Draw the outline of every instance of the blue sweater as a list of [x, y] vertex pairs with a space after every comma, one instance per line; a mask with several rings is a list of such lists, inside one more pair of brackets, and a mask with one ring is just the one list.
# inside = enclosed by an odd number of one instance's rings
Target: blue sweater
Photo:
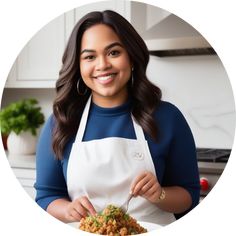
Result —
[[[145, 135], [154, 164], [158, 180], [162, 186], [180, 186], [186, 189], [190, 194], [192, 198], [192, 204], [191, 209], [195, 207], [199, 201], [200, 190], [198, 169], [197, 165], [195, 143], [190, 129], [185, 119], [180, 111], [175, 106], [170, 103], [162, 101], [160, 105], [155, 112], [155, 120], [158, 127], [158, 142], [155, 142], [151, 137], [146, 134]], [[36, 167], [37, 171], [35, 187], [37, 192], [36, 197], [36, 201], [42, 208], [46, 210], [48, 205], [53, 201], [60, 198], [67, 198], [69, 199], [66, 182], [68, 159], [75, 136], [67, 144], [64, 153], [63, 160], [56, 160], [51, 146], [52, 140], [53, 116], [50, 117], [43, 128], [40, 135], [36, 153]], [[83, 141], [106, 138], [107, 137], [121, 137], [129, 139], [136, 139], [130, 112], [132, 103], [128, 102], [118, 107], [110, 108], [102, 108], [92, 103], [91, 106], [85, 132], [83, 137]], [[178, 218], [186, 213], [175, 215]]]

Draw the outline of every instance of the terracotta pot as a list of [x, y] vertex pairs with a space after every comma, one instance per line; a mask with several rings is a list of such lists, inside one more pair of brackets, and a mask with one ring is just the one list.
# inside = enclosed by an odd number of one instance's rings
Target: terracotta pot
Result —
[[7, 141], [8, 135], [2, 134], [1, 133], [3, 145], [5, 150], [8, 150], [7, 145]]

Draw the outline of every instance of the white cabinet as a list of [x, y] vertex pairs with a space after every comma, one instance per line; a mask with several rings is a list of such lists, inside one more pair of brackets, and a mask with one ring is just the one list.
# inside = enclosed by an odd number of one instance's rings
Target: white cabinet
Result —
[[36, 178], [35, 158], [35, 156], [24, 156], [12, 155], [8, 155], [8, 159], [13, 172], [20, 183], [24, 189], [29, 195], [32, 199], [35, 199], [36, 193], [35, 188], [34, 190], [34, 185]]
[[[153, 26], [157, 24], [170, 15], [170, 13], [156, 7], [142, 3], [137, 2], [114, 0], [109, 1], [102, 1], [84, 5], [65, 13], [49, 23], [38, 32], [26, 45], [18, 56], [9, 74], [5, 87], [10, 88], [55, 88], [55, 83], [59, 76], [61, 65], [62, 56], [68, 39], [74, 26], [79, 19], [87, 13], [91, 11], [100, 11], [108, 9], [114, 10], [124, 16], [134, 27], [145, 40], [147, 44], [153, 41], [152, 39], [156, 37], [152, 30]], [[156, 45], [156, 40], [154, 42]]]
[[149, 34], [154, 24], [156, 24], [161, 21], [169, 15], [169, 13], [159, 8], [137, 2], [114, 0], [109, 1], [102, 1], [84, 5], [65, 13], [49, 23], [44, 27], [27, 43], [18, 56], [9, 74], [5, 87], [10, 88], [55, 88], [55, 83], [59, 76], [61, 65], [62, 56], [68, 39], [74, 26], [79, 19], [87, 13], [91, 11], [100, 11], [108, 9], [114, 10], [124, 16], [136, 29], [145, 40], [152, 38]]
[[65, 20], [63, 15], [51, 22], [39, 31], [36, 36], [32, 38], [22, 51], [18, 58], [18, 65], [17, 69], [18, 75], [19, 80], [24, 81], [31, 81], [32, 77], [36, 81], [53, 81], [58, 75], [58, 71], [61, 66], [60, 58], [62, 57], [62, 52], [64, 45], [65, 41], [64, 36], [64, 30]]
[[36, 172], [35, 169], [25, 168], [12, 167], [12, 169], [18, 180], [24, 189], [29, 195], [33, 200], [34, 198], [35, 200], [36, 192], [33, 186], [34, 186], [36, 176]]
[[124, 1], [114, 0], [112, 1], [106, 1], [85, 5], [64, 14], [60, 16], [41, 29], [26, 45], [18, 56], [9, 74], [5, 87], [10, 88], [55, 88], [55, 83], [59, 76], [59, 72], [63, 53], [68, 38], [75, 24], [82, 16], [91, 11], [98, 10], [112, 9], [129, 18], [129, 1]]
[[65, 26], [65, 15], [62, 15], [51, 22], [40, 30], [26, 45], [18, 56], [14, 65], [13, 74], [15, 75], [9, 76], [6, 86], [9, 87], [51, 87], [55, 85], [55, 81], [58, 77], [58, 73], [61, 66], [61, 59], [65, 43], [65, 36], [64, 32]]

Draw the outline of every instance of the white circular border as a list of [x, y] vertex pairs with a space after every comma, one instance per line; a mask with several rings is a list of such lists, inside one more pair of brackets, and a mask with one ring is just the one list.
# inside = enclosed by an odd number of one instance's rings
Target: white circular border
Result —
[[[36, 1], [24, 0], [18, 1], [16, 0], [0, 1], [0, 27], [1, 31], [0, 56], [0, 90], [2, 94], [6, 78], [15, 59], [25, 44], [36, 32], [50, 21], [62, 13], [79, 6], [83, 4], [80, 0], [62, 1], [52, 1], [44, 0]], [[234, 1], [220, 1], [200, 0], [196, 1], [182, 0], [175, 1], [167, 0], [142, 0], [142, 2], [158, 6], [163, 8], [177, 15], [189, 23], [201, 33], [207, 39], [217, 52], [229, 76], [235, 95], [235, 87], [236, 69], [234, 56], [236, 55], [236, 38], [234, 33], [236, 18]], [[22, 188], [12, 172], [6, 159], [2, 144], [0, 148], [1, 153], [0, 158], [0, 179], [1, 183], [0, 206], [0, 234], [14, 235], [14, 233], [27, 236], [50, 235], [79, 235], [76, 230], [61, 223], [39, 208]], [[236, 209], [235, 199], [236, 193], [234, 181], [236, 178], [236, 172], [233, 167], [235, 166], [235, 150], [233, 149], [230, 159], [219, 181], [208, 197], [197, 207], [186, 216], [180, 220], [160, 230], [157, 235], [192, 236], [201, 234], [218, 235], [232, 235], [232, 232], [236, 232], [235, 227], [235, 223], [232, 216]], [[149, 235], [156, 235], [154, 232]], [[88, 3], [93, 1], [85, 1]]]

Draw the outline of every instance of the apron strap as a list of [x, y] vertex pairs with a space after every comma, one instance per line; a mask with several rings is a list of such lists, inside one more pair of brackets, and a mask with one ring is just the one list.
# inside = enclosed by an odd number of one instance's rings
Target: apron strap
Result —
[[76, 137], [75, 142], [82, 142], [83, 137], [85, 130], [88, 116], [89, 112], [89, 110], [91, 102], [91, 96], [89, 97], [83, 112], [80, 122]]
[[146, 141], [145, 136], [143, 130], [139, 124], [137, 124], [133, 116], [131, 115], [133, 123], [134, 129], [136, 136], [137, 140], [141, 142]]

